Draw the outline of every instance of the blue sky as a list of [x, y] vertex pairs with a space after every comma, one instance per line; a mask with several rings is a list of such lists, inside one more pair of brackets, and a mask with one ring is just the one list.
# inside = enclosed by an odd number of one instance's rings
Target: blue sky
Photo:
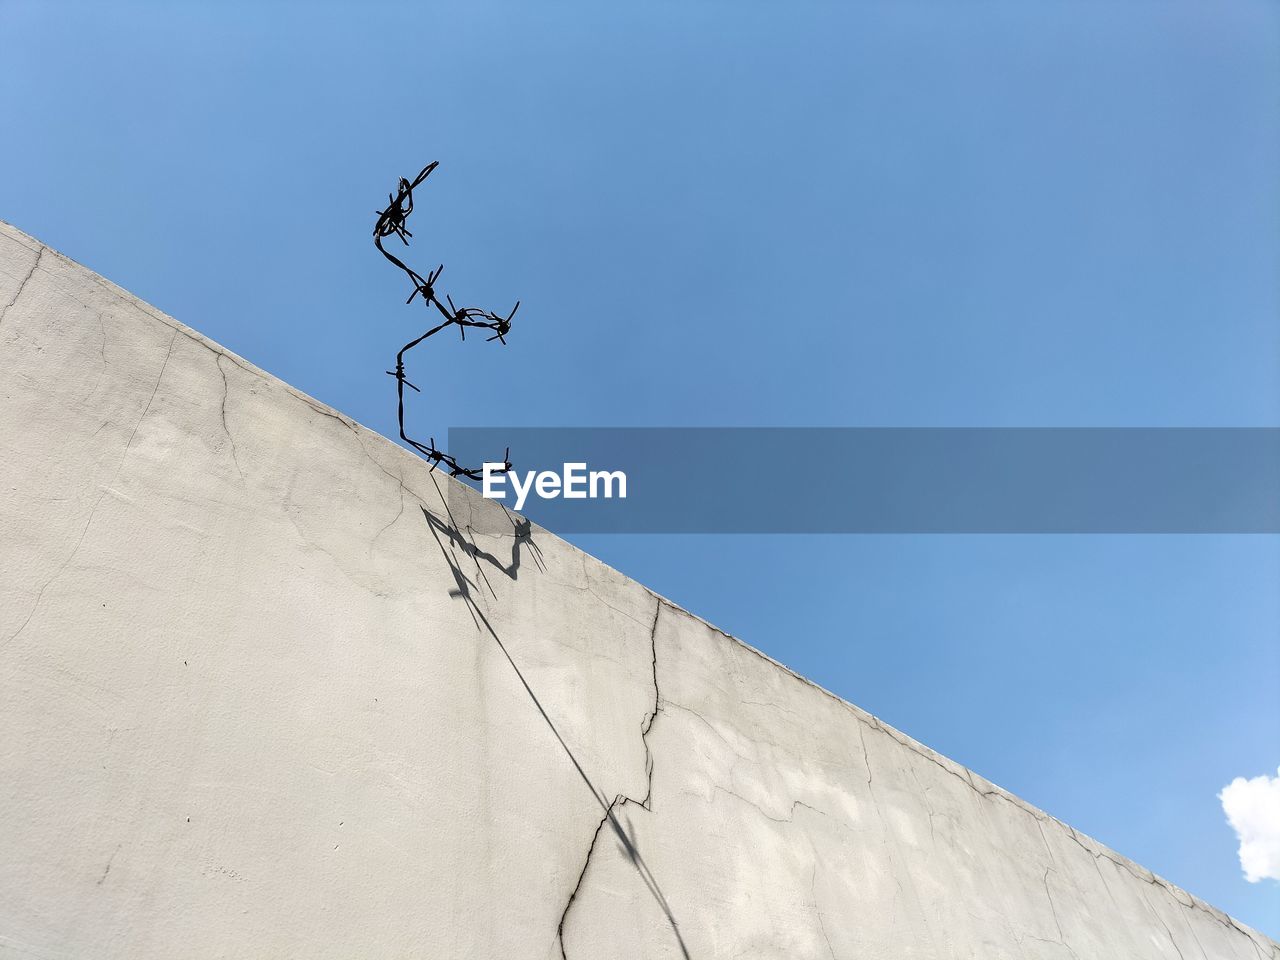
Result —
[[[494, 307], [525, 301], [506, 350], [469, 343], [443, 358], [417, 422], [440, 438], [449, 425], [1280, 426], [1280, 16], [1263, 2], [677, 3], [609, 4], [29, 3], [1, 0], [0, 216], [369, 427], [394, 436], [393, 384], [382, 372], [423, 318], [369, 242], [373, 215], [398, 176], [440, 159], [414, 222], [417, 263], [446, 263], [442, 289]], [[653, 536], [575, 537], [582, 547], [884, 719], [1274, 937], [1280, 935], [1276, 882], [1246, 883], [1216, 794], [1234, 777], [1271, 773], [1280, 762], [1280, 542], [1269, 536]], [[804, 478], [776, 469], [780, 502], [803, 494]]]

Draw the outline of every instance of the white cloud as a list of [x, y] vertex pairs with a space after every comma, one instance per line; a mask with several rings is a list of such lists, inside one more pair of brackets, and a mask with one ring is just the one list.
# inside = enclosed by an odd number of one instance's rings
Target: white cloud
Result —
[[1274, 778], [1264, 775], [1248, 779], [1237, 777], [1218, 794], [1229, 823], [1239, 838], [1239, 856], [1246, 881], [1255, 883], [1267, 878], [1280, 881], [1280, 768]]

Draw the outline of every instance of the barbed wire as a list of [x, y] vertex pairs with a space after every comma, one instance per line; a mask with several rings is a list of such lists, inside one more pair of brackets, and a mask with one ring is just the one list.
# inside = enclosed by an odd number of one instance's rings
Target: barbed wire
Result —
[[[438, 166], [438, 161], [433, 161], [422, 169], [412, 181], [400, 177], [396, 193], [389, 196], [388, 207], [378, 212], [373, 234], [375, 246], [384, 257], [403, 272], [413, 284], [413, 290], [406, 301], [407, 305], [420, 296], [428, 308], [434, 307], [442, 318], [441, 322], [407, 343], [397, 352], [395, 369], [386, 373], [396, 379], [399, 437], [425, 457], [434, 467], [445, 466], [453, 477], [463, 476], [473, 480], [481, 480], [481, 469], [462, 467], [455, 458], [436, 447], [433, 437], [425, 443], [408, 436], [405, 426], [405, 386], [421, 394], [421, 389], [407, 379], [405, 373], [405, 357], [407, 353], [447, 327], [456, 326], [464, 342], [467, 328], [478, 328], [492, 331], [486, 342], [498, 341], [504, 345], [514, 317], [520, 305], [519, 300], [506, 316], [476, 307], [457, 307], [447, 293], [442, 301], [434, 288], [443, 270], [442, 264], [424, 277], [386, 249], [382, 240], [395, 236], [407, 247], [412, 234], [407, 227], [407, 219], [413, 211], [413, 190], [422, 184]], [[510, 471], [509, 447], [503, 457], [501, 473]]]

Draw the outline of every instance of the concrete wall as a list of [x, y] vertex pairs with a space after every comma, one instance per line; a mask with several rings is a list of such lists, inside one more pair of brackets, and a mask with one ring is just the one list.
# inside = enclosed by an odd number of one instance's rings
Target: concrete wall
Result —
[[786, 958], [1280, 958], [1276, 944], [813, 685], [538, 528], [482, 537], [470, 529], [493, 504], [471, 498], [450, 516], [443, 495], [451, 482], [399, 448], [278, 381], [14, 229], [0, 226], [0, 956], [41, 957]]

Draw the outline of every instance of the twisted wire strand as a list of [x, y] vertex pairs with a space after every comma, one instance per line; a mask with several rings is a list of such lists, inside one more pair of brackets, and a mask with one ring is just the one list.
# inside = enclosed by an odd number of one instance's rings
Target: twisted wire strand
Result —
[[[457, 307], [447, 293], [442, 300], [434, 287], [444, 269], [442, 264], [424, 277], [387, 249], [383, 241], [391, 237], [398, 238], [406, 248], [412, 235], [406, 223], [413, 210], [413, 191], [425, 182], [438, 165], [438, 161], [433, 161], [423, 168], [412, 181], [400, 177], [395, 195], [389, 194], [387, 208], [378, 211], [373, 233], [374, 244], [383, 257], [406, 275], [414, 287], [405, 304], [419, 297], [428, 308], [434, 307], [442, 321], [405, 345], [397, 352], [395, 369], [385, 372], [396, 379], [399, 434], [401, 438], [431, 463], [433, 469], [440, 465], [449, 470], [450, 476], [481, 480], [481, 469], [462, 467], [454, 457], [439, 449], [430, 437], [426, 443], [408, 436], [405, 425], [405, 386], [421, 394], [420, 388], [408, 380], [405, 373], [405, 355], [429, 338], [449, 327], [456, 326], [464, 342], [468, 327], [492, 331], [486, 342], [498, 341], [504, 346], [520, 301], [505, 316], [476, 307]], [[496, 472], [505, 473], [511, 470], [508, 448], [504, 454], [502, 469]]]

